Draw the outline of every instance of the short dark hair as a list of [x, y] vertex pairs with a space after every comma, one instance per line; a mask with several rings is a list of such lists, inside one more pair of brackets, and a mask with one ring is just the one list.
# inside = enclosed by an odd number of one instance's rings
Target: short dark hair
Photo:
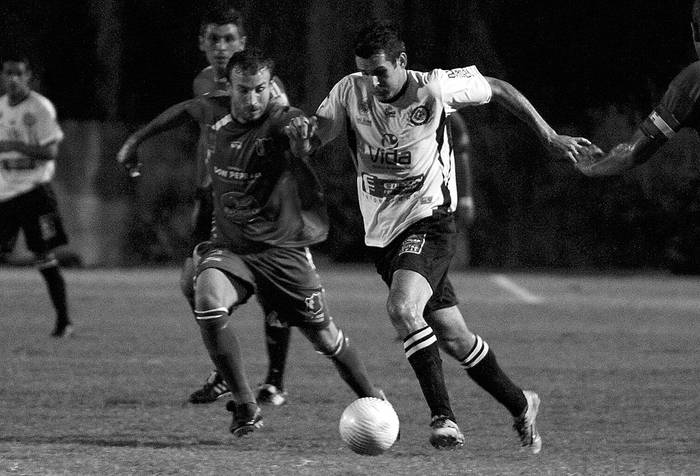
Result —
[[399, 55], [406, 51], [405, 44], [401, 39], [397, 28], [392, 22], [384, 20], [375, 20], [360, 31], [356, 36], [354, 52], [357, 57], [364, 58], [368, 58], [375, 54], [384, 53], [388, 61], [395, 62]]
[[266, 68], [270, 70], [270, 74], [272, 77], [274, 66], [274, 62], [270, 57], [266, 56], [260, 48], [253, 47], [234, 53], [230, 59], [226, 68], [226, 78], [230, 80], [232, 71], [235, 69], [246, 75], [253, 75], [262, 69]]
[[8, 62], [23, 63], [28, 71], [31, 70], [31, 64], [28, 56], [22, 52], [18, 51], [7, 51], [2, 53], [0, 65], [4, 65], [4, 63]]
[[243, 23], [243, 17], [240, 11], [224, 1], [222, 2], [216, 2], [210, 5], [208, 9], [203, 14], [200, 21], [200, 35], [204, 35], [208, 25], [221, 25], [232, 24], [236, 26], [241, 36], [245, 36], [245, 29]]

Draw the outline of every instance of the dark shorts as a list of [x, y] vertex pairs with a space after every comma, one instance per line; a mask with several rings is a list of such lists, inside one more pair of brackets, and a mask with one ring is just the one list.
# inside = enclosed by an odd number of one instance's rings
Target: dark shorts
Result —
[[213, 268], [223, 271], [229, 278], [243, 285], [247, 293], [235, 304], [242, 304], [248, 300], [252, 294], [256, 294], [266, 315], [274, 314], [282, 322], [292, 326], [308, 328], [326, 328], [332, 320], [326, 303], [325, 292], [308, 248], [287, 248], [271, 247], [257, 253], [237, 254], [222, 246], [209, 242], [199, 243], [195, 251], [196, 275], [209, 268]]
[[23, 230], [28, 249], [36, 254], [43, 254], [68, 243], [59, 212], [56, 198], [50, 184], [43, 184], [28, 192], [6, 201], [0, 202], [0, 252], [7, 253], [11, 252], [15, 245], [20, 229]]
[[195, 195], [195, 203], [193, 215], [193, 230], [191, 236], [191, 250], [200, 243], [210, 239], [212, 227], [213, 203], [212, 191], [208, 188], [197, 188]]
[[424, 277], [428, 282], [433, 290], [433, 294], [427, 303], [423, 315], [428, 315], [433, 311], [454, 306], [458, 303], [451, 283], [447, 275], [450, 263], [456, 249], [456, 228], [453, 215], [441, 211], [432, 216], [424, 219], [410, 226], [386, 247], [382, 248], [370, 248], [374, 258], [376, 268], [385, 283], [390, 287], [394, 272], [400, 269], [415, 271]]

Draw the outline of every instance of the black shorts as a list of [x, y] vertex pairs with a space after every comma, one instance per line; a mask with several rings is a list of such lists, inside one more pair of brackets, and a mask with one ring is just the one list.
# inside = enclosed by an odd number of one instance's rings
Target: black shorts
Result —
[[210, 240], [212, 228], [213, 204], [213, 198], [211, 188], [197, 188], [195, 195], [195, 205], [193, 213], [193, 230], [191, 236], [191, 250], [199, 243]]
[[23, 230], [27, 247], [31, 251], [36, 254], [44, 254], [68, 242], [63, 226], [54, 192], [49, 184], [43, 184], [30, 191], [6, 201], [0, 202], [0, 252], [7, 253], [11, 252], [15, 245], [20, 229]]
[[280, 321], [291, 326], [310, 328], [326, 328], [332, 320], [326, 303], [325, 292], [308, 248], [289, 248], [269, 247], [259, 252], [244, 254], [236, 254], [224, 246], [209, 242], [203, 242], [198, 245], [195, 252], [196, 276], [209, 267], [223, 271], [231, 279], [243, 284], [248, 293], [240, 298], [238, 304], [244, 304], [252, 294], [256, 294], [265, 314], [269, 315], [275, 311]]
[[433, 311], [454, 306], [458, 303], [451, 283], [447, 275], [450, 263], [456, 248], [456, 227], [453, 214], [444, 212], [437, 212], [432, 216], [421, 220], [412, 225], [403, 232], [387, 246], [383, 248], [370, 247], [377, 271], [385, 282], [390, 288], [394, 272], [400, 269], [415, 271], [424, 277], [428, 282], [433, 290], [433, 294], [427, 303], [423, 315], [428, 315]]

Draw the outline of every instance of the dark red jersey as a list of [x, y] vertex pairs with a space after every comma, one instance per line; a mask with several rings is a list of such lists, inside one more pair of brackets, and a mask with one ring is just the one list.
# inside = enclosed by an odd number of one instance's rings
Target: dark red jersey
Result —
[[243, 124], [238, 122], [230, 114], [223, 117], [212, 126], [213, 141], [209, 145], [208, 171], [213, 184], [215, 227], [212, 240], [226, 243], [234, 251], [242, 253], [259, 248], [261, 244], [282, 247], [298, 247], [318, 243], [326, 238], [328, 226], [321, 188], [316, 177], [306, 163], [292, 156], [284, 128], [293, 117], [303, 114], [301, 110], [271, 103], [267, 112], [258, 120]]

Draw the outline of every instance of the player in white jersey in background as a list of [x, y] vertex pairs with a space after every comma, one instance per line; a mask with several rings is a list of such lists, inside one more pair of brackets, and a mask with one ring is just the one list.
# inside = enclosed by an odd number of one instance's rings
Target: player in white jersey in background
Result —
[[[204, 54], [209, 64], [193, 79], [193, 96], [222, 97], [223, 104], [228, 108], [229, 97], [226, 67], [232, 55], [246, 47], [247, 38], [241, 13], [225, 3], [215, 4], [205, 11], [200, 21], [199, 48]], [[272, 312], [266, 317], [264, 325], [269, 362], [267, 377], [257, 390], [257, 398], [260, 403], [279, 405], [286, 403], [287, 394], [282, 387], [291, 329], [279, 317], [277, 312]], [[211, 182], [206, 169], [207, 145], [211, 124], [199, 122], [200, 134], [197, 146], [195, 170], [196, 189], [193, 216], [193, 230], [191, 236], [191, 250], [200, 242], [209, 240], [212, 224], [213, 205], [211, 191]], [[118, 155], [118, 161], [132, 170], [132, 174], [138, 175], [138, 162], [136, 154], [139, 145], [152, 136], [192, 120], [184, 102], [167, 109], [148, 124], [131, 135], [124, 144]], [[230, 394], [228, 385], [215, 369], [210, 374], [203, 386], [189, 396], [188, 401], [195, 404], [211, 403]], [[194, 290], [193, 285], [194, 269], [192, 256], [185, 258], [180, 281], [181, 289], [192, 310], [194, 309]], [[288, 105], [289, 101], [280, 80], [275, 76], [271, 83], [271, 96], [273, 104]]]
[[55, 337], [71, 336], [73, 328], [69, 319], [65, 283], [53, 250], [69, 241], [64, 231], [55, 195], [50, 184], [55, 174], [55, 160], [58, 153], [58, 147], [64, 135], [57, 121], [55, 108], [47, 98], [31, 89], [30, 84], [32, 74], [29, 60], [21, 55], [7, 55], [2, 60], [2, 75], [3, 89], [7, 93], [0, 98], [0, 254], [10, 253], [15, 246], [19, 231], [23, 231], [27, 247], [35, 256], [36, 264], [46, 283], [56, 314], [55, 326], [51, 335]]
[[456, 423], [446, 388], [438, 346], [458, 361], [472, 379], [509, 410], [522, 445], [537, 454], [542, 444], [535, 423], [540, 400], [535, 392], [522, 390], [504, 374], [487, 342], [467, 328], [447, 273], [455, 247], [455, 225], [453, 216], [457, 203], [454, 158], [447, 139], [447, 117], [461, 107], [485, 104], [494, 99], [532, 128], [552, 155], [574, 161], [578, 153], [591, 143], [587, 139], [558, 135], [512, 85], [501, 80], [482, 76], [474, 66], [450, 70], [436, 69], [430, 72], [408, 71], [405, 46], [394, 27], [385, 22], [375, 22], [359, 33], [355, 46], [355, 60], [358, 71], [343, 78], [333, 87], [312, 118], [296, 118], [287, 126], [294, 153], [302, 157], [336, 137], [343, 129], [347, 129], [357, 173], [357, 191], [365, 228], [365, 242], [373, 250], [377, 271], [389, 287], [387, 310], [394, 327], [402, 338], [405, 354], [416, 375], [431, 412], [431, 444], [440, 450], [463, 446], [464, 437]]

